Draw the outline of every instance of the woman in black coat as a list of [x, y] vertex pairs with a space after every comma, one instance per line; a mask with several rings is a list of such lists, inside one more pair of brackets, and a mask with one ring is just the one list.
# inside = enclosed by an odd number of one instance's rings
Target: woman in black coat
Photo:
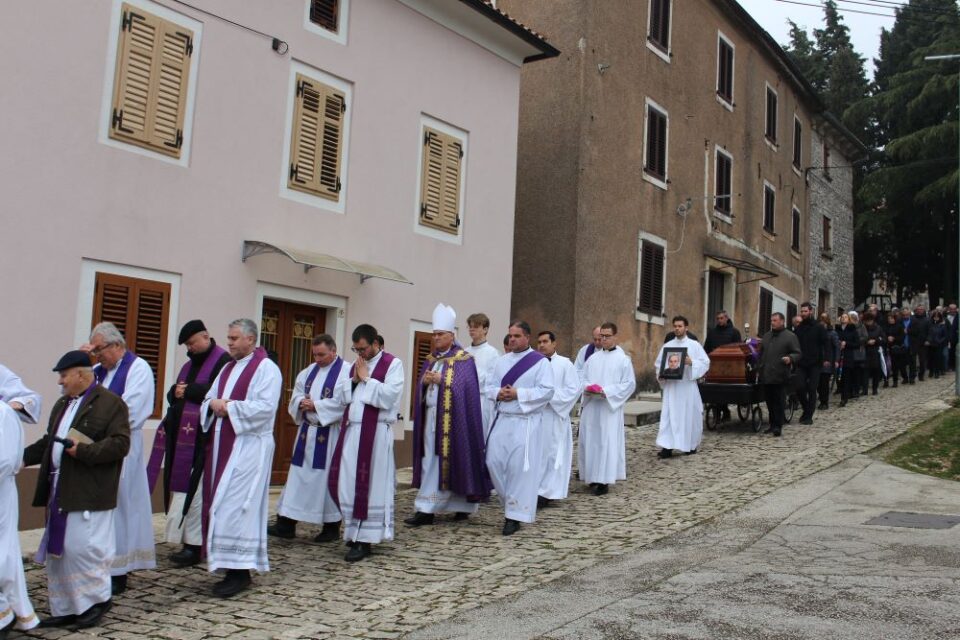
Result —
[[944, 370], [945, 350], [948, 345], [948, 327], [944, 320], [941, 311], [934, 311], [931, 316], [931, 321], [930, 330], [928, 338], [929, 343], [927, 360], [932, 378], [940, 378]]
[[892, 386], [896, 388], [900, 379], [907, 385], [908, 379], [908, 353], [904, 344], [905, 331], [897, 311], [891, 311], [887, 316], [887, 324], [885, 330], [886, 349], [890, 352], [892, 366], [887, 376], [892, 380]]
[[856, 397], [859, 391], [856, 370], [857, 354], [861, 348], [857, 325], [853, 322], [848, 314], [843, 313], [840, 320], [841, 324], [838, 334], [842, 356], [842, 390], [840, 407], [845, 406], [851, 397]]
[[879, 383], [882, 376], [881, 356], [880, 349], [883, 345], [883, 332], [876, 322], [876, 318], [872, 312], [866, 311], [863, 317], [863, 333], [866, 337], [865, 346], [865, 359], [862, 383], [863, 392], [866, 396], [868, 382], [872, 382], [872, 395], [877, 395]]

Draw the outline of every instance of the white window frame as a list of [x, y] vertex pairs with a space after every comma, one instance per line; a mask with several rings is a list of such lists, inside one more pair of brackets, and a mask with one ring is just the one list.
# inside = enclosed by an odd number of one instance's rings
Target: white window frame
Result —
[[650, 39], [651, 32], [652, 4], [653, 0], [648, 0], [647, 23], [645, 43], [648, 49], [652, 51], [658, 57], [668, 64], [671, 62], [672, 50], [672, 28], [674, 23], [673, 0], [669, 0], [669, 25], [667, 37], [667, 51], [665, 52], [652, 43]]
[[[717, 45], [716, 49], [717, 59], [717, 63], [715, 89], [715, 93], [717, 100], [723, 107], [732, 112], [735, 107], [735, 103], [732, 98], [735, 94], [735, 89], [736, 47], [732, 40], [727, 37], [722, 31], [718, 30], [717, 35]], [[721, 41], [731, 48], [733, 56], [731, 67], [731, 101], [729, 102], [724, 98], [720, 96], [718, 89], [720, 80], [720, 64], [719, 53]]]
[[[767, 145], [775, 151], [779, 151], [779, 125], [780, 121], [779, 116], [780, 101], [778, 92], [770, 83], [765, 81], [764, 101], [764, 133], [763, 138]], [[776, 141], [771, 140], [767, 135], [767, 131], [769, 127], [767, 103], [767, 99], [768, 91], [773, 93], [776, 99], [777, 104], [776, 113], [776, 125], [774, 129], [774, 133], [776, 137]]]
[[[777, 235], [776, 230], [776, 209], [777, 191], [775, 186], [764, 178], [761, 191], [761, 232], [767, 236], [774, 237]], [[769, 187], [773, 194], [773, 229], [771, 230], [767, 229], [765, 223], [765, 212], [766, 190]]]
[[[282, 156], [280, 164], [280, 197], [320, 209], [339, 214], [345, 214], [349, 181], [349, 159], [351, 122], [353, 107], [352, 83], [295, 60], [291, 63], [287, 89], [287, 96]], [[337, 202], [318, 196], [288, 187], [293, 120], [296, 103], [296, 77], [298, 73], [343, 92], [347, 106], [343, 121], [343, 132], [341, 144], [342, 154], [340, 164], [341, 191]]]
[[[794, 125], [793, 130], [794, 146], [799, 145], [800, 155], [799, 162], [800, 160], [800, 168], [793, 164], [793, 149], [791, 149], [791, 167], [794, 173], [798, 176], [802, 176], [803, 158], [803, 133], [804, 125], [798, 114], [794, 111]], [[797, 140], [796, 131], [796, 124], [800, 123], [801, 131], [800, 140]]]
[[[791, 242], [790, 244], [791, 252], [798, 256], [802, 254], [803, 250], [803, 217], [800, 209], [795, 203], [791, 207]], [[794, 216], [796, 216], [799, 221], [799, 227], [797, 230], [796, 247], [794, 246], [793, 237], [793, 225]]]
[[661, 309], [665, 309], [666, 286], [667, 280], [668, 255], [667, 250], [668, 245], [666, 240], [658, 236], [642, 231], [638, 233], [638, 246], [637, 281], [634, 308], [635, 320], [663, 326], [665, 325], [665, 318], [663, 314], [657, 316], [643, 312], [638, 311], [640, 299], [640, 290], [642, 279], [642, 265], [643, 257], [642, 252], [643, 242], [646, 241], [660, 245], [664, 251], [663, 270], [661, 292]]
[[304, 0], [305, 5], [304, 16], [304, 29], [310, 32], [342, 45], [348, 45], [348, 36], [347, 38], [350, 3], [351, 0], [339, 0], [338, 13], [339, 11], [338, 25], [338, 29], [336, 33], [328, 30], [314, 23], [310, 19], [310, 10], [311, 0]]
[[[145, 0], [113, 0], [108, 33], [107, 56], [105, 67], [98, 131], [98, 142], [105, 145], [186, 168], [190, 162], [194, 110], [200, 53], [202, 49], [202, 23], [180, 13], [175, 12], [164, 6]], [[190, 57], [190, 66], [184, 112], [183, 141], [179, 158], [160, 153], [141, 146], [110, 137], [110, 127], [113, 105], [113, 95], [120, 37], [120, 27], [122, 16], [122, 7], [124, 3], [141, 8], [142, 10], [179, 25], [193, 32], [193, 52]]]
[[[728, 224], [732, 224], [734, 216], [734, 209], [733, 186], [734, 182], [733, 176], [734, 160], [733, 154], [718, 144], [715, 144], [714, 163], [714, 177], [713, 182], [714, 194], [712, 210], [713, 216]], [[716, 209], [716, 199], [717, 195], [716, 191], [717, 173], [720, 165], [716, 162], [716, 156], [718, 153], [726, 156], [730, 163], [730, 214], [728, 215]]]
[[[421, 113], [416, 146], [414, 145], [417, 155], [416, 159], [417, 173], [414, 192], [413, 223], [413, 233], [457, 245], [462, 245], [464, 232], [467, 222], [465, 212], [465, 208], [467, 185], [467, 170], [469, 155], [468, 143], [469, 139], [469, 132], [456, 127], [429, 115]], [[424, 225], [420, 223], [421, 190], [423, 175], [423, 141], [427, 127], [457, 138], [461, 145], [463, 156], [461, 164], [460, 190], [458, 208], [458, 214], [460, 221], [456, 234], [449, 233]]]
[[[643, 142], [641, 168], [642, 179], [664, 190], [668, 190], [669, 186], [669, 138], [670, 120], [668, 111], [663, 107], [649, 97], [645, 97], [644, 110], [643, 135]], [[649, 110], [651, 107], [658, 111], [665, 116], [666, 122], [665, 137], [666, 135], [664, 166], [664, 173], [663, 180], [657, 177], [649, 174], [646, 170], [649, 124]]]

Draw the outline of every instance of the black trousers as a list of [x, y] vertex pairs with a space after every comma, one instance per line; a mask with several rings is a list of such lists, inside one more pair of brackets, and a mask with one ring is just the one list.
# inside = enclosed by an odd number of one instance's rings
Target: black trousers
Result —
[[882, 372], [879, 365], [875, 368], [864, 367], [862, 370], [862, 374], [860, 384], [861, 390], [863, 395], [866, 395], [871, 382], [872, 382], [872, 391], [876, 392], [878, 389], [879, 383], [882, 378]]
[[785, 407], [785, 386], [782, 384], [764, 384], [762, 385], [769, 418], [770, 429], [777, 434], [781, 431], [785, 420], [784, 405]]
[[890, 376], [895, 384], [899, 378], [903, 383], [907, 383], [909, 378], [908, 369], [908, 365], [909, 357], [907, 353], [891, 354], [892, 366], [893, 370]]
[[842, 390], [841, 399], [845, 401], [858, 395], [860, 390], [860, 378], [863, 370], [862, 363], [855, 364], [851, 363], [844, 366], [842, 377]]
[[831, 384], [833, 376], [833, 373], [825, 372], [821, 372], [819, 377], [818, 390], [819, 402], [826, 409], [829, 405], [829, 400], [831, 389]]
[[931, 346], [926, 347], [927, 355], [927, 360], [931, 375], [940, 376], [943, 372], [943, 347]]
[[803, 388], [799, 390], [798, 395], [802, 409], [801, 419], [812, 419], [817, 405], [817, 393], [820, 380], [820, 373], [822, 369], [822, 363], [811, 366], [798, 366], [796, 370], [803, 380]]
[[911, 382], [916, 379], [923, 380], [925, 376], [927, 367], [927, 348], [923, 344], [918, 347], [911, 345], [908, 356], [908, 362], [909, 378]]

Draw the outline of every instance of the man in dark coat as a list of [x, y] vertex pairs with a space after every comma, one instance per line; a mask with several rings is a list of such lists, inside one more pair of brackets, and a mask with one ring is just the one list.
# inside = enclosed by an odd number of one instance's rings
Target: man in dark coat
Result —
[[811, 425], [816, 407], [817, 389], [821, 372], [824, 366], [829, 366], [831, 360], [830, 356], [831, 348], [828, 335], [824, 327], [816, 320], [812, 304], [808, 302], [803, 302], [800, 308], [801, 323], [793, 329], [799, 343], [801, 354], [797, 369], [803, 381], [803, 389], [799, 392], [802, 409], [802, 414], [798, 424]]
[[[740, 332], [733, 325], [726, 310], [717, 311], [715, 327], [708, 329], [704, 349], [708, 356], [716, 348], [727, 344], [738, 343], [742, 340]], [[721, 409], [722, 413], [722, 420], [729, 420], [730, 416], [729, 405], [723, 405]], [[688, 333], [687, 335], [694, 340], [697, 340]], [[675, 336], [670, 334], [671, 338]]]
[[915, 307], [913, 315], [906, 328], [907, 342], [909, 353], [909, 376], [911, 385], [916, 380], [923, 381], [926, 373], [927, 365], [927, 348], [929, 344], [930, 321], [923, 304], [919, 304]]
[[768, 430], [776, 437], [780, 437], [785, 418], [784, 408], [785, 396], [785, 387], [789, 380], [792, 365], [798, 362], [801, 356], [799, 343], [795, 334], [787, 329], [785, 316], [778, 311], [771, 315], [771, 329], [762, 338], [759, 368], [759, 380], [765, 396], [770, 426]]

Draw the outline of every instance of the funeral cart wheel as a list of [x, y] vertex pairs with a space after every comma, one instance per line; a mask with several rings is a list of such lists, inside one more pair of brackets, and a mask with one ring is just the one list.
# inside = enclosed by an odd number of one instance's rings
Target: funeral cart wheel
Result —
[[755, 431], [756, 432], [760, 432], [761, 428], [763, 415], [760, 406], [755, 406], [752, 411], [752, 425]]
[[794, 394], [790, 394], [785, 400], [784, 407], [784, 415], [785, 423], [789, 424], [792, 420], [795, 410], [799, 406], [799, 402], [797, 398]]
[[721, 421], [721, 408], [716, 405], [711, 405], [706, 408], [705, 419], [706, 428], [711, 431], [716, 430]]
[[751, 414], [750, 405], [746, 404], [739, 404], [737, 408], [737, 413], [739, 418], [741, 422], [745, 422], [749, 418]]

